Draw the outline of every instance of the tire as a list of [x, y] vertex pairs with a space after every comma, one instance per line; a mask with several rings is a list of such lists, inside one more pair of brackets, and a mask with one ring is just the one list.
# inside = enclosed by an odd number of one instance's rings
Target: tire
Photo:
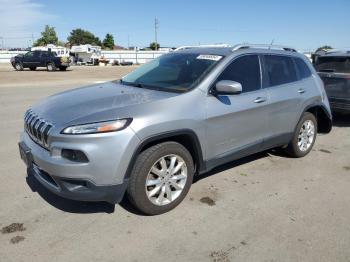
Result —
[[[158, 215], [169, 211], [179, 205], [188, 193], [192, 183], [194, 172], [194, 166], [192, 156], [186, 148], [180, 144], [175, 142], [165, 142], [153, 146], [140, 153], [137, 158], [130, 177], [127, 191], [127, 195], [130, 201], [138, 210], [147, 215]], [[173, 174], [167, 171], [176, 169], [179, 165], [181, 168]], [[157, 175], [150, 170], [154, 167], [161, 175]], [[167, 169], [161, 168], [161, 162], [166, 163]], [[176, 160], [173, 165], [174, 169], [171, 169], [171, 163], [175, 156]], [[146, 180], [150, 184], [146, 187]], [[151, 184], [156, 180], [157, 184]], [[152, 191], [157, 193], [153, 196]], [[174, 179], [179, 177], [179, 181]], [[163, 158], [166, 162], [162, 162]], [[176, 182], [176, 187], [173, 186]], [[187, 170], [187, 176], [185, 175]]]
[[315, 117], [312, 113], [305, 112], [299, 121], [296, 127], [293, 137], [292, 141], [287, 145], [286, 151], [289, 155], [296, 158], [303, 157], [308, 154], [311, 150], [316, 140], [317, 132], [317, 121]]
[[51, 72], [56, 71], [56, 67], [55, 64], [50, 62], [50, 63], [47, 64], [47, 71]]
[[31, 71], [35, 71], [36, 69], [36, 67], [31, 67], [29, 68]]
[[16, 71], [23, 71], [23, 65], [21, 63], [17, 62], [16, 62], [14, 66]]
[[59, 69], [61, 71], [66, 71], [67, 67], [65, 66], [60, 66]]

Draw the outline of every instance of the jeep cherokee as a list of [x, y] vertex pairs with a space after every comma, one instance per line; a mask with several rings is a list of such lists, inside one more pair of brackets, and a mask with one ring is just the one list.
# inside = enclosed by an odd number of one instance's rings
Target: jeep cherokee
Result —
[[19, 145], [21, 157], [28, 166], [28, 174], [33, 176], [44, 186], [54, 193], [74, 200], [120, 202], [125, 193], [135, 207], [146, 214], [153, 215], [167, 212], [179, 204], [185, 197], [192, 183], [193, 176], [206, 172], [217, 166], [260, 151], [281, 147], [292, 157], [302, 157], [308, 154], [314, 145], [317, 133], [329, 133], [332, 126], [332, 119], [328, 100], [321, 79], [306, 58], [290, 47], [238, 45], [234, 47], [208, 48], [192, 48], [169, 53], [161, 56], [144, 65], [117, 81], [75, 89], [51, 96], [30, 108], [24, 115], [24, 128]]

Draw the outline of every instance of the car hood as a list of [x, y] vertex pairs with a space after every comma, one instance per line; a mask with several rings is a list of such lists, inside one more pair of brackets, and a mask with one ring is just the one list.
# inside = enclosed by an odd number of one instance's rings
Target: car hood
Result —
[[172, 97], [178, 95], [178, 93], [165, 92], [122, 85], [116, 81], [99, 84], [71, 90], [56, 94], [48, 97], [31, 108], [38, 116], [55, 125], [73, 124], [90, 123], [100, 121], [129, 117], [134, 117], [128, 114], [130, 107]]

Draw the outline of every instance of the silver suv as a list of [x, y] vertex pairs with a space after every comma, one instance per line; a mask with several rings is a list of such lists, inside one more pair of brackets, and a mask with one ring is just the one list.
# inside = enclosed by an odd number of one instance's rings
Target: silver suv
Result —
[[289, 47], [239, 45], [231, 48], [191, 48], [166, 54], [144, 65], [117, 81], [80, 88], [50, 96], [27, 111], [24, 118], [25, 128], [19, 144], [21, 157], [28, 166], [28, 175], [32, 175], [44, 186], [54, 193], [74, 200], [120, 202], [125, 193], [139, 211], [152, 215], [170, 211], [183, 200], [189, 190], [194, 175], [202, 174], [221, 164], [264, 150], [282, 146], [291, 157], [302, 157], [309, 153], [315, 141], [317, 133], [327, 133], [331, 131], [332, 119], [326, 94], [321, 80], [306, 58]]

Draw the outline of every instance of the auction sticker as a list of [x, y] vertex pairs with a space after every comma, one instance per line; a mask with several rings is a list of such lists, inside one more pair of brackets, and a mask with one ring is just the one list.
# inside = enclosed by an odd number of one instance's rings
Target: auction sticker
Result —
[[219, 61], [222, 57], [223, 56], [215, 55], [204, 55], [202, 54], [198, 56], [197, 59], [210, 60], [215, 61]]

